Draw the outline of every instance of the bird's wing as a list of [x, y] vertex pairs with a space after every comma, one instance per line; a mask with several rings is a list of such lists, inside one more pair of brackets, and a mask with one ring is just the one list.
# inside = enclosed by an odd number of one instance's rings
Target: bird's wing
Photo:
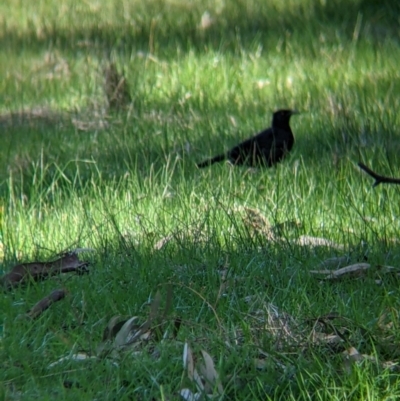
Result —
[[229, 150], [228, 155], [229, 159], [234, 163], [240, 163], [244, 161], [249, 155], [251, 155], [253, 147], [254, 147], [254, 137], [252, 137], [240, 143]]
[[272, 130], [272, 128], [262, 132], [258, 136], [258, 142], [261, 149], [269, 163], [273, 164], [281, 160], [285, 155], [289, 151], [290, 151], [293, 145], [293, 137], [291, 133], [285, 130], [279, 129]]

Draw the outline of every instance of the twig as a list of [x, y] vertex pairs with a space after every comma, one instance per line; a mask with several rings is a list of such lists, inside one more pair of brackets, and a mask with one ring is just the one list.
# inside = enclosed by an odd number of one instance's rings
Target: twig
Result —
[[78, 252], [73, 251], [73, 252], [66, 253], [60, 258], [51, 262], [37, 262], [25, 263], [14, 266], [10, 272], [0, 278], [0, 287], [3, 286], [6, 290], [10, 290], [20, 284], [26, 282], [31, 278], [36, 281], [43, 280], [51, 276], [57, 275], [62, 273], [75, 272], [78, 274], [88, 273], [88, 262], [79, 260], [77, 254], [83, 249], [77, 249]]
[[380, 175], [376, 173], [367, 167], [367, 166], [360, 162], [359, 164], [358, 162], [358, 166], [368, 174], [374, 178], [375, 180], [373, 187], [375, 187], [380, 184], [383, 183], [396, 184], [400, 184], [400, 179], [398, 178], [393, 178]]
[[61, 300], [66, 296], [67, 292], [65, 289], [58, 289], [56, 290], [55, 290], [49, 295], [41, 300], [36, 304], [28, 311], [26, 315], [31, 318], [34, 319], [38, 317], [40, 315], [53, 304], [53, 303]]

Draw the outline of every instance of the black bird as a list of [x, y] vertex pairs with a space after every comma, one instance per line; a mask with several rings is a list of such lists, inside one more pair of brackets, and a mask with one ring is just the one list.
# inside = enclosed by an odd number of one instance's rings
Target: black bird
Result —
[[283, 109], [273, 113], [272, 123], [271, 127], [244, 141], [234, 147], [225, 154], [221, 154], [197, 164], [198, 168], [203, 168], [224, 160], [228, 159], [232, 164], [237, 165], [257, 166], [262, 165], [270, 167], [281, 161], [293, 147], [294, 141], [294, 137], [289, 124], [291, 115], [299, 114], [294, 110]]

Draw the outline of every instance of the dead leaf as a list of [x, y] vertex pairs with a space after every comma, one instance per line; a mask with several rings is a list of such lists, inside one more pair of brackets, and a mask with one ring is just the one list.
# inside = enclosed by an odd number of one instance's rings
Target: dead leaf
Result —
[[351, 368], [354, 363], [362, 362], [363, 360], [367, 360], [375, 362], [377, 362], [376, 358], [373, 356], [365, 354], [360, 354], [357, 349], [353, 348], [355, 347], [351, 347], [341, 353], [344, 359], [345, 370], [346, 369], [349, 373], [351, 370]]
[[76, 118], [72, 118], [71, 122], [76, 129], [80, 131], [95, 131], [107, 129], [109, 126], [109, 124], [107, 120], [106, 121], [104, 116], [100, 116], [100, 118], [95, 118], [98, 116], [90, 115], [91, 116], [87, 116]]
[[201, 20], [199, 26], [200, 29], [205, 30], [209, 28], [213, 25], [214, 21], [209, 12], [207, 11], [205, 11], [202, 15]]
[[182, 389], [180, 392], [181, 397], [186, 401], [197, 401], [201, 399], [202, 395], [201, 393], [194, 393], [189, 389]]
[[62, 357], [56, 361], [48, 365], [47, 368], [52, 368], [64, 362], [69, 361], [82, 361], [90, 359], [97, 359], [97, 357], [93, 356], [91, 356], [88, 354], [84, 352], [79, 352], [75, 354], [74, 354], [64, 357]]
[[107, 66], [104, 69], [104, 88], [109, 107], [112, 110], [118, 110], [128, 105], [132, 100], [130, 93], [129, 86], [126, 79], [123, 74], [119, 72], [114, 62], [109, 62]]
[[188, 343], [186, 341], [184, 345], [183, 358], [183, 365], [185, 370], [186, 368], [188, 376], [191, 381], [193, 381], [194, 375], [194, 364], [193, 355], [190, 347]]
[[141, 339], [147, 339], [150, 335], [150, 331], [153, 325], [154, 320], [158, 317], [159, 310], [161, 301], [161, 295], [158, 290], [155, 297], [150, 306], [150, 310], [148, 319], [135, 331], [125, 345], [129, 345], [134, 343]]
[[185, 342], [184, 347], [183, 360], [184, 368], [186, 368], [189, 380], [195, 383], [198, 390], [202, 393], [204, 390], [204, 385], [201, 378], [196, 369], [192, 351], [190, 347], [187, 342]]
[[[146, 349], [156, 360], [161, 353], [154, 344], [168, 338], [168, 332], [165, 328], [167, 322], [167, 315], [172, 307], [172, 286], [167, 284], [166, 300], [164, 309], [160, 308], [161, 302], [161, 294], [158, 290], [150, 306], [148, 318], [143, 322], [142, 318], [135, 316], [128, 318], [118, 315], [111, 318], [104, 331], [102, 341], [98, 346], [96, 350], [96, 355], [113, 359], [119, 359], [122, 353], [127, 353], [136, 354], [142, 352], [144, 347], [148, 345]], [[176, 338], [182, 321], [178, 317], [174, 322], [172, 338]]]
[[245, 214], [242, 218], [244, 224], [252, 233], [264, 235], [269, 239], [275, 239], [270, 229], [271, 226], [267, 218], [262, 214], [260, 210], [252, 208], [247, 207], [243, 207]]
[[399, 372], [400, 368], [398, 362], [388, 361], [386, 361], [382, 363], [382, 367], [385, 369], [389, 369], [390, 371], [394, 371]]
[[80, 261], [76, 253], [71, 253], [71, 252], [52, 262], [36, 262], [20, 264], [16, 266], [7, 274], [0, 279], [0, 283], [7, 291], [20, 284], [27, 282], [30, 278], [36, 281], [43, 280], [51, 276], [57, 275], [62, 273], [75, 272], [78, 274], [88, 273], [87, 267], [89, 263], [84, 261]]
[[[296, 330], [297, 323], [294, 317], [285, 312], [281, 311], [278, 307], [271, 303], [262, 301], [259, 309], [253, 311], [252, 315], [257, 321], [257, 327], [254, 332], [268, 333], [271, 338], [275, 341], [274, 347], [278, 350], [283, 349], [288, 344], [297, 344], [299, 340], [298, 330]], [[256, 298], [257, 304], [261, 303]]]
[[136, 315], [126, 321], [116, 335], [115, 338], [114, 342], [116, 346], [122, 346], [128, 344], [132, 336], [132, 333], [136, 334], [136, 333], [140, 326], [138, 323], [139, 319]]
[[154, 250], [160, 250], [166, 245], [173, 239], [173, 234], [172, 236], [171, 234], [165, 237], [164, 237], [157, 242], [154, 246]]
[[[151, 334], [155, 334], [153, 340], [160, 341], [162, 337], [162, 328], [165, 318], [165, 314], [164, 316], [160, 314], [161, 296], [160, 290], [159, 292], [158, 290], [150, 306], [150, 310], [148, 318], [134, 333], [131, 333], [131, 336], [128, 340], [125, 345], [130, 345], [140, 340], [146, 340], [150, 338]], [[167, 298], [164, 313], [167, 313], [167, 309], [168, 311], [171, 306], [172, 300], [172, 287], [168, 285], [167, 294]]]
[[96, 349], [96, 355], [104, 357], [110, 357], [113, 359], [117, 359], [120, 357], [120, 353], [124, 351], [130, 351], [132, 352], [143, 346], [143, 341], [149, 341], [152, 333], [151, 329], [145, 331], [144, 324], [140, 325], [140, 318], [136, 316], [126, 319], [120, 316], [116, 316], [111, 319], [103, 333], [103, 339]]
[[351, 348], [346, 349], [342, 354], [345, 359], [350, 361], [353, 362], [358, 362], [362, 360], [363, 358], [362, 354], [359, 353], [358, 350], [353, 347], [349, 347]]
[[335, 346], [343, 343], [343, 340], [339, 335], [335, 334], [331, 334], [323, 333], [313, 330], [311, 337], [312, 343], [317, 344], [326, 344], [331, 346]]
[[324, 279], [329, 280], [335, 280], [343, 278], [351, 278], [364, 276], [366, 272], [371, 266], [370, 264], [366, 263], [359, 263], [348, 266], [335, 270], [311, 270], [310, 273], [315, 274], [325, 275]]
[[202, 350], [201, 351], [204, 361], [204, 365], [200, 365], [199, 369], [201, 373], [205, 379], [206, 383], [205, 390], [208, 394], [212, 393], [215, 388], [217, 389], [219, 395], [222, 395], [223, 391], [222, 383], [220, 383], [219, 376], [214, 366], [214, 363], [210, 355], [206, 351]]
[[389, 336], [396, 332], [399, 324], [400, 316], [399, 310], [395, 307], [390, 307], [383, 311], [377, 320], [376, 324], [379, 329], [381, 333], [385, 334], [385, 336], [389, 335]]
[[205, 394], [206, 398], [212, 398], [223, 393], [223, 388], [211, 357], [206, 351], [201, 350], [203, 362], [198, 363], [196, 368], [196, 362], [189, 344], [185, 341], [183, 356], [183, 366], [187, 373], [189, 380], [195, 384], [198, 392], [194, 394], [189, 390], [185, 389], [180, 392], [183, 397], [182, 392], [189, 397], [186, 399], [197, 399], [198, 395]]
[[111, 318], [104, 331], [102, 341], [113, 340], [122, 327], [128, 319], [127, 318], [123, 318], [120, 314]]
[[302, 246], [319, 247], [323, 246], [340, 250], [344, 250], [344, 246], [340, 244], [337, 244], [334, 242], [324, 238], [314, 237], [305, 235], [301, 235], [295, 242], [295, 244]]
[[31, 318], [34, 319], [36, 318], [52, 305], [54, 303], [61, 300], [66, 296], [67, 292], [65, 289], [59, 289], [55, 290], [49, 295], [41, 300], [36, 304], [28, 311], [26, 315]]

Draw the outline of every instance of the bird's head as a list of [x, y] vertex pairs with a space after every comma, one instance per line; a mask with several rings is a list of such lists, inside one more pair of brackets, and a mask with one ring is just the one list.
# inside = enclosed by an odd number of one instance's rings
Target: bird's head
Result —
[[291, 116], [300, 113], [296, 110], [286, 109], [282, 109], [273, 113], [273, 125], [276, 124], [288, 124]]
[[289, 125], [290, 117], [294, 115], [300, 113], [296, 110], [284, 109], [276, 111], [273, 115], [272, 120], [272, 126], [284, 126]]

